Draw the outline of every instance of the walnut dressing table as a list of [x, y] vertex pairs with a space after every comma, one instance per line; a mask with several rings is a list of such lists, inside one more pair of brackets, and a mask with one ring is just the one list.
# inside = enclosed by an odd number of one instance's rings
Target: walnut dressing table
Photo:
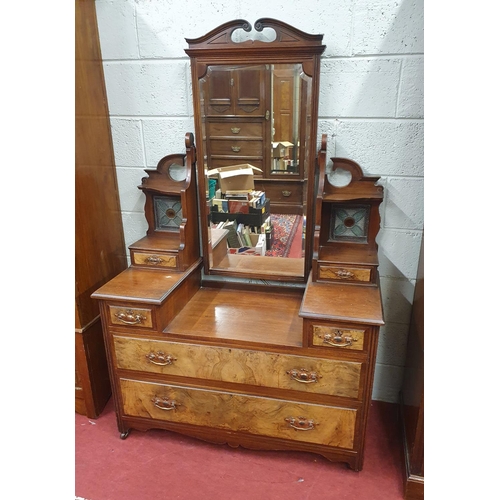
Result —
[[[370, 403], [379, 329], [383, 322], [378, 276], [375, 238], [380, 223], [378, 209], [383, 189], [375, 185], [378, 178], [364, 178], [360, 167], [350, 160], [332, 158], [334, 167], [348, 171], [352, 178], [347, 188], [331, 186], [326, 169], [326, 136], [322, 138], [319, 154], [315, 154], [320, 61], [322, 35], [310, 35], [274, 19], [260, 19], [255, 25], [258, 40], [237, 40], [235, 32], [251, 32], [251, 26], [243, 20], [232, 21], [195, 40], [188, 40], [192, 71], [197, 145], [192, 134], [186, 134], [186, 153], [164, 157], [139, 186], [146, 195], [145, 214], [149, 227], [147, 236], [131, 246], [132, 265], [93, 294], [100, 304], [119, 432], [124, 439], [131, 430], [165, 429], [211, 442], [264, 450], [296, 450], [317, 453], [333, 461], [343, 461], [356, 471], [362, 470], [367, 417]], [[248, 131], [237, 139], [236, 149], [250, 142], [245, 162], [258, 161], [260, 189], [288, 192], [290, 184], [300, 186], [300, 194], [281, 204], [271, 205], [271, 213], [297, 214], [305, 219], [303, 259], [232, 255], [230, 260], [214, 254], [225, 251], [210, 224], [211, 197], [208, 187], [208, 170], [228, 165], [230, 154], [220, 154], [223, 147], [232, 145], [231, 129]], [[295, 94], [291, 120], [269, 97], [283, 75]], [[273, 146], [276, 130], [293, 145], [286, 163], [292, 169], [273, 171]], [[219, 93], [211, 86], [210, 79], [228, 83]], [[257, 80], [263, 93], [254, 92]], [[266, 40], [269, 29], [275, 37]]]

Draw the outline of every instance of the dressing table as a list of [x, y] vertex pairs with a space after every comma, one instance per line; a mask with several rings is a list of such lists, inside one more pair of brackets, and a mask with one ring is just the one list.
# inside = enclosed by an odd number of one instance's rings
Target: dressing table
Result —
[[[376, 237], [380, 223], [378, 208], [384, 194], [375, 177], [364, 177], [360, 166], [348, 159], [332, 158], [332, 172], [326, 172], [326, 135], [316, 153], [320, 57], [325, 48], [321, 35], [310, 35], [275, 19], [259, 19], [254, 26], [256, 39], [245, 39], [253, 27], [243, 20], [227, 22], [201, 37], [187, 40], [192, 73], [196, 144], [192, 132], [185, 135], [186, 152], [167, 156], [143, 178], [140, 188], [146, 195], [145, 215], [148, 222], [148, 234], [130, 247], [131, 266], [92, 294], [100, 303], [118, 427], [122, 439], [132, 430], [165, 429], [211, 442], [262, 450], [296, 450], [320, 454], [330, 460], [344, 462], [357, 471], [362, 469], [368, 412], [370, 404], [379, 329], [383, 322], [379, 283]], [[236, 165], [250, 165], [254, 168], [253, 189], [266, 194], [270, 213], [299, 217], [304, 241], [302, 258], [231, 254], [220, 231], [211, 220], [215, 197], [225, 194], [211, 189], [211, 172]], [[351, 175], [349, 184], [339, 188], [330, 182], [337, 169]]]

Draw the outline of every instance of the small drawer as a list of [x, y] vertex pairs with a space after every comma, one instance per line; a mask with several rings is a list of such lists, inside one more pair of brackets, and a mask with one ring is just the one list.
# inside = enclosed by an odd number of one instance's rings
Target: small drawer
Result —
[[206, 427], [285, 439], [295, 441], [312, 443], [348, 449], [353, 449], [357, 415], [356, 409], [315, 404], [301, 403], [279, 399], [238, 394], [224, 391], [202, 389], [124, 379], [120, 379], [124, 415], [202, 426]]
[[117, 368], [147, 372], [234, 383], [344, 397], [356, 399], [360, 398], [360, 387], [362, 362], [345, 361], [231, 348], [216, 347], [145, 339], [134, 339], [114, 335], [114, 342]]
[[242, 137], [248, 137], [260, 139], [263, 137], [263, 130], [262, 123], [251, 123], [243, 122], [239, 123], [235, 122], [212, 122], [207, 125], [208, 130], [207, 134], [211, 140], [217, 137], [233, 137], [237, 138]]
[[312, 345], [315, 346], [329, 348], [337, 350], [344, 350], [361, 351], [365, 350], [366, 329], [356, 328], [349, 328], [317, 324], [311, 323], [308, 327], [311, 333]]
[[333, 281], [362, 282], [368, 283], [372, 281], [372, 268], [347, 267], [341, 266], [324, 265], [320, 263], [318, 273], [319, 279]]
[[262, 156], [263, 152], [262, 144], [262, 140], [239, 140], [236, 139], [232, 140], [212, 140], [210, 143], [210, 152], [214, 155], [220, 155], [249, 156]]
[[263, 183], [259, 188], [266, 192], [266, 197], [270, 199], [274, 203], [296, 203], [301, 204], [303, 200], [303, 184], [300, 182], [282, 182], [278, 183]]
[[159, 268], [177, 268], [177, 256], [173, 255], [157, 253], [147, 253], [131, 251], [132, 261], [134, 265], [150, 267]]
[[111, 324], [119, 326], [128, 326], [144, 328], [153, 328], [152, 310], [144, 308], [116, 306], [109, 305], [109, 315]]

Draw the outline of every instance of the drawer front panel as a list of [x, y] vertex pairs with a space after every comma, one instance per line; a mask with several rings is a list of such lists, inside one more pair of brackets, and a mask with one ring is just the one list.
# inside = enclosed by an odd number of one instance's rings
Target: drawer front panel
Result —
[[282, 389], [288, 389], [314, 393], [353, 398], [359, 398], [362, 363], [306, 357], [240, 349], [215, 347], [140, 339], [134, 339], [114, 336], [116, 361], [118, 368], [211, 380], [245, 384]]
[[144, 328], [153, 328], [152, 310], [144, 308], [126, 307], [115, 306], [109, 305], [110, 322], [114, 325], [123, 326], [130, 326]]
[[323, 265], [319, 264], [319, 278], [338, 281], [346, 281], [367, 282], [371, 281], [371, 268], [360, 268]]
[[210, 152], [214, 155], [236, 155], [245, 157], [248, 156], [262, 156], [263, 152], [262, 144], [262, 140], [239, 140], [235, 139], [233, 140], [212, 140], [210, 143]]
[[266, 197], [270, 199], [274, 203], [297, 203], [301, 204], [303, 194], [302, 192], [303, 184], [299, 182], [295, 183], [291, 182], [281, 182], [277, 184], [273, 183], [262, 183], [258, 188], [266, 192]]
[[239, 431], [247, 433], [350, 449], [353, 449], [357, 410], [319, 405], [293, 402], [284, 400], [242, 395], [228, 392], [199, 389], [121, 379], [120, 383], [123, 401], [123, 410], [126, 415], [203, 426], [231, 431]]
[[240, 123], [232, 122], [212, 122], [207, 125], [209, 138], [220, 137], [232, 137], [236, 138], [243, 137], [250, 137], [260, 139], [263, 137], [263, 128], [262, 123], [248, 123], [244, 122]]
[[134, 265], [142, 265], [150, 267], [173, 268], [177, 268], [177, 258], [175, 255], [161, 254], [157, 254], [137, 252], [132, 252], [132, 257]]
[[364, 348], [366, 330], [362, 329], [356, 329], [340, 328], [332, 326], [318, 325], [312, 324], [312, 337], [313, 345], [316, 346], [326, 347], [339, 350], [349, 350], [362, 351]]

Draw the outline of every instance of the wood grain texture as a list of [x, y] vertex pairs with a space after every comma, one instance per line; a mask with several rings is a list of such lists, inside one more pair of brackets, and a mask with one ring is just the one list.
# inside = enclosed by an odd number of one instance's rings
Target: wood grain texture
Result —
[[[128, 415], [187, 423], [195, 425], [308, 442], [349, 449], [353, 448], [357, 410], [294, 402], [283, 400], [243, 395], [226, 392], [150, 383], [121, 378], [120, 383], [124, 404], [124, 413]], [[314, 422], [312, 430], [296, 430], [286, 421], [290, 418], [304, 417]], [[153, 402], [154, 398], [162, 398], [175, 404], [175, 408], [168, 410], [159, 409]]]
[[134, 265], [139, 265], [151, 267], [156, 267], [177, 268], [177, 258], [175, 255], [171, 255], [162, 253], [149, 253], [133, 252], [131, 256]]
[[379, 287], [359, 286], [337, 283], [313, 282], [310, 277], [304, 296], [303, 302], [300, 311], [300, 315], [305, 318], [327, 319], [333, 321], [338, 320], [342, 321], [357, 322], [364, 324], [380, 325], [384, 324], [380, 291]]
[[109, 314], [111, 323], [115, 325], [142, 328], [153, 328], [153, 316], [151, 307], [147, 309], [138, 307], [118, 306], [109, 305]]
[[[326, 359], [231, 348], [157, 341], [126, 337], [114, 336], [114, 348], [117, 368], [217, 381], [229, 382], [331, 395], [358, 399], [359, 395], [361, 370], [362, 364], [358, 362], [338, 361]], [[301, 375], [306, 377], [312, 373], [316, 375], [317, 381], [313, 382], [298, 381]], [[158, 365], [165, 362], [166, 355], [174, 359], [168, 365]]]
[[74, 269], [75, 283], [75, 341], [76, 369], [78, 373], [78, 384], [75, 388], [75, 408], [77, 412], [86, 414], [89, 418], [96, 418], [102, 411], [111, 394], [111, 390], [105, 356], [101, 323], [96, 319], [99, 314], [99, 304], [90, 297], [96, 289], [126, 268], [127, 263], [115, 166], [96, 15], [94, 1], [75, 1], [75, 206], [75, 265]]
[[340, 266], [323, 265], [319, 264], [319, 279], [326, 279], [338, 281], [349, 281], [370, 282], [371, 276], [371, 269]]
[[287, 294], [285, 289], [281, 294], [241, 290], [236, 293], [234, 289], [201, 288], [178, 314], [165, 330], [166, 334], [188, 337], [223, 340], [237, 340], [285, 346], [302, 346], [302, 320], [298, 314], [301, 301], [301, 294]]

